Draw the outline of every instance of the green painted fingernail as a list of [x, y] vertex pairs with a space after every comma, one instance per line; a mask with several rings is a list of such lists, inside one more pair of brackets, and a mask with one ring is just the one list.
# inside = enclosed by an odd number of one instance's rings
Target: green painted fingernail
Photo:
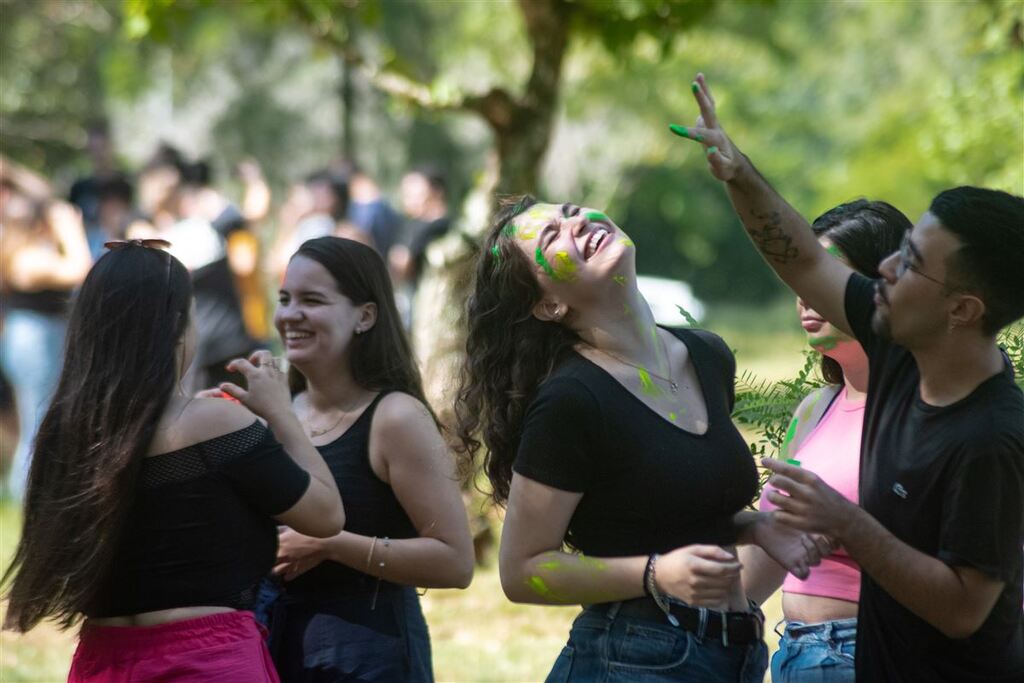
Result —
[[685, 138], [690, 138], [689, 132], [687, 128], [676, 124], [670, 124], [669, 127], [670, 131], [676, 135]]
[[792, 458], [788, 458], [786, 462], [795, 466], [800, 467], [802, 463], [798, 460]]
[[696, 94], [699, 90], [700, 89], [699, 85], [696, 81], [692, 81], [691, 88], [692, 92]]
[[715, 146], [709, 146], [706, 151], [706, 155], [709, 157], [718, 151], [718, 148]]

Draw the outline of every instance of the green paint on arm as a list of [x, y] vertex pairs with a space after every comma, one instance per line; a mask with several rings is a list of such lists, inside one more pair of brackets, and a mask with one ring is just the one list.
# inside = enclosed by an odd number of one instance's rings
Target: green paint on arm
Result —
[[840, 260], [845, 260], [845, 256], [840, 249], [834, 245], [829, 245], [825, 250], [834, 257]]
[[527, 581], [527, 585], [533, 592], [542, 597], [550, 599], [554, 594], [541, 577], [537, 576], [531, 576]]
[[550, 571], [556, 571], [563, 568], [562, 563], [558, 560], [548, 560], [550, 561], [543, 562], [536, 565], [538, 569]]
[[678, 414], [674, 412], [670, 412], [669, 411], [668, 416], [671, 421], [676, 422], [678, 418]]
[[607, 565], [601, 560], [589, 557], [583, 554], [577, 556], [579, 562], [582, 566], [595, 571], [601, 572], [607, 570]]
[[790, 423], [780, 449], [781, 453], [788, 456], [788, 450], [792, 441], [795, 437], [799, 423], [799, 418], [794, 416]]
[[617, 276], [613, 276], [613, 280], [620, 285], [624, 286], [626, 283], [626, 277], [621, 275], [615, 275]]

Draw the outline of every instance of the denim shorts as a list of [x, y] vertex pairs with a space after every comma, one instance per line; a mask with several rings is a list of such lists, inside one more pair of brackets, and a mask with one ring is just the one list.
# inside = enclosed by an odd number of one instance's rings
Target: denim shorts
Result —
[[574, 621], [567, 645], [563, 649], [547, 678], [547, 683], [603, 681], [609, 683], [656, 683], [686, 681], [716, 681], [740, 683], [762, 683], [768, 662], [767, 648], [762, 640], [750, 643], [724, 646], [719, 638], [704, 637], [671, 625], [666, 621], [655, 621], [619, 615], [614, 606], [601, 605], [596, 609], [585, 609]]
[[810, 624], [789, 621], [781, 635], [779, 649], [771, 659], [772, 683], [851, 683], [855, 680], [854, 661], [857, 618], [848, 618], [839, 620]]

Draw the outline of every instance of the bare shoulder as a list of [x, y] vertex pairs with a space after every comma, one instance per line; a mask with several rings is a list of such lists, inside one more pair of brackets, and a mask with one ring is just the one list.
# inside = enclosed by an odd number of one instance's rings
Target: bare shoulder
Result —
[[401, 440], [439, 437], [438, 429], [430, 412], [424, 404], [413, 396], [400, 392], [393, 392], [384, 397], [379, 403], [373, 416], [371, 431], [375, 441], [393, 443]]
[[248, 427], [256, 421], [257, 417], [245, 407], [235, 402], [216, 398], [196, 398], [189, 402], [179, 415], [167, 415], [162, 423], [150, 449], [150, 453], [155, 454], [181, 449], [201, 442], [210, 440]]

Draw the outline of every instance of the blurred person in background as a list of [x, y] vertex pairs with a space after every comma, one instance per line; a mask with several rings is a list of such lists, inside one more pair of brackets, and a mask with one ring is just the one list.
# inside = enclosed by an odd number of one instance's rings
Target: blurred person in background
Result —
[[346, 502], [347, 528], [332, 538], [314, 539], [292, 529], [281, 532], [277, 572], [284, 579], [282, 593], [270, 609], [270, 650], [285, 683], [314, 681], [414, 682], [433, 681], [430, 639], [415, 587], [466, 588], [474, 572], [472, 543], [450, 453], [424, 396], [418, 371], [394, 304], [391, 283], [381, 255], [362, 243], [330, 236], [307, 241], [289, 261], [274, 319], [288, 358], [294, 409], [332, 472]]
[[411, 302], [421, 273], [425, 263], [427, 249], [432, 242], [446, 234], [451, 224], [445, 178], [439, 168], [424, 165], [408, 173], [402, 178], [400, 186], [400, 198], [402, 210], [407, 218], [401, 234], [388, 253], [389, 267], [396, 285], [396, 295], [399, 299], [399, 308], [403, 312], [407, 327], [411, 324]]
[[347, 216], [350, 223], [358, 229], [372, 238], [372, 244], [385, 259], [400, 231], [401, 218], [383, 195], [377, 182], [372, 178], [358, 165], [350, 160], [339, 160], [330, 165], [333, 171], [341, 174], [348, 179], [350, 199]]
[[68, 680], [76, 683], [211, 680], [274, 683], [278, 680], [250, 609], [258, 582], [273, 564], [278, 522], [321, 537], [337, 533], [345, 519], [335, 483], [291, 410], [285, 375], [266, 351], [231, 363], [248, 381], [248, 391], [229, 383], [220, 387], [245, 405], [191, 396], [180, 383], [193, 359], [197, 340], [191, 282], [186, 268], [162, 248], [166, 242], [140, 240], [111, 245], [87, 276], [74, 305], [59, 386], [39, 429], [25, 503], [24, 525], [14, 559], [4, 576], [8, 601], [5, 626], [23, 633], [51, 618], [67, 629], [85, 617]]
[[[782, 586], [785, 627], [771, 665], [773, 683], [854, 682], [854, 660], [860, 577], [859, 565], [840, 548], [824, 558], [805, 581], [798, 581], [756, 546], [742, 546], [739, 551], [744, 587], [751, 599], [760, 604]], [[810, 346], [821, 355], [821, 373], [828, 384], [808, 395], [796, 409], [780, 457], [794, 459], [804, 469], [816, 473], [849, 500], [857, 502], [861, 437], [868, 380], [868, 358], [858, 342], [826, 322], [799, 297], [796, 306]], [[816, 219], [811, 226], [820, 243], [834, 256], [868, 277], [879, 279], [878, 265], [899, 247], [903, 234], [913, 225], [897, 208], [884, 202], [861, 199], [835, 207]], [[760, 509], [767, 512], [777, 508], [767, 498], [768, 486], [761, 493]]]
[[67, 307], [72, 293], [88, 272], [91, 260], [80, 212], [69, 204], [52, 199], [48, 182], [9, 160], [0, 157], [0, 230], [4, 238], [0, 242], [0, 287], [3, 303], [0, 343], [0, 364], [14, 391], [18, 414], [19, 437], [6, 483], [6, 492], [19, 501], [23, 497], [31, 456], [31, 446], [46, 405], [52, 394], [58, 377], [65, 332]]
[[101, 219], [102, 187], [105, 182], [121, 175], [115, 157], [109, 124], [106, 119], [97, 119], [89, 124], [86, 129], [86, 150], [90, 164], [90, 173], [75, 180], [71, 186], [68, 195], [68, 201], [80, 210], [93, 256], [98, 256], [102, 251], [102, 244], [104, 240]]

